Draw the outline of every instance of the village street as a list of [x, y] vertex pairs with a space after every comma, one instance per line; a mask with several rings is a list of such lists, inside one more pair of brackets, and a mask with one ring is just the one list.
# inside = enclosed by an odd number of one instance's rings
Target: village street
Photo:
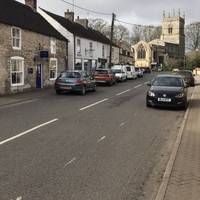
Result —
[[[185, 112], [180, 110], [158, 109], [146, 108], [145, 101], [146, 92], [148, 87], [146, 83], [154, 77], [155, 72], [140, 79], [132, 80], [110, 87], [98, 87], [95, 93], [91, 92], [84, 96], [70, 94], [56, 95], [53, 89], [14, 95], [9, 97], [13, 101], [4, 105], [2, 97], [0, 108], [0, 161], [1, 165], [0, 176], [0, 200], [22, 199], [29, 200], [84, 200], [88, 199], [103, 200], [139, 199], [146, 195], [154, 195], [155, 191], [159, 186], [170, 153]], [[189, 93], [194, 90], [190, 88]]]

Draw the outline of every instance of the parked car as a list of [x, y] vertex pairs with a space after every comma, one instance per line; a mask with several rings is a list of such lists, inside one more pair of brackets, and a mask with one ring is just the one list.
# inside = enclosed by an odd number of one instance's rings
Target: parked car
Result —
[[185, 109], [187, 108], [188, 101], [187, 100], [187, 87], [188, 87], [184, 80], [182, 76], [178, 75], [158, 75], [154, 80], [147, 84], [151, 86], [147, 92], [146, 99], [146, 105], [147, 107], [154, 106], [160, 106], [179, 107]]
[[127, 74], [126, 72], [127, 76], [127, 79], [136, 79], [137, 78], [137, 74], [138, 74], [136, 71], [135, 67], [133, 66], [126, 65], [125, 67], [126, 69]]
[[137, 73], [137, 77], [142, 78], [143, 76], [143, 70], [141, 68], [137, 67], [135, 69]]
[[96, 70], [95, 71], [94, 77], [97, 84], [98, 83], [102, 83], [106, 84], [110, 86], [116, 83], [116, 79], [115, 75], [112, 71], [111, 69], [98, 69]]
[[195, 86], [195, 79], [192, 71], [188, 70], [180, 70], [175, 73], [178, 74], [182, 76], [183, 76], [184, 79], [186, 83], [190, 86]]
[[61, 94], [62, 92], [73, 91], [78, 92], [83, 95], [88, 91], [96, 91], [96, 83], [93, 77], [88, 74], [88, 73], [84, 71], [68, 70], [63, 72], [62, 72], [55, 82], [55, 89], [57, 94]]
[[115, 76], [117, 81], [122, 81], [120, 82], [125, 81], [127, 80], [127, 76], [126, 67], [121, 65], [116, 65], [111, 68], [111, 69]]

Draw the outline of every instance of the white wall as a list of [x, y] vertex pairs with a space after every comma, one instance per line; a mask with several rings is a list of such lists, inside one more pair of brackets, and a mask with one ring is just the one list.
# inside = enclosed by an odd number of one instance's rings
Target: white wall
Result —
[[[80, 39], [81, 43], [81, 52], [79, 56], [77, 53], [77, 47], [76, 50], [76, 56], [74, 56], [78, 59], [82, 59], [82, 62], [84, 59], [93, 60], [97, 60], [98, 63], [98, 58], [107, 59], [107, 65], [109, 62], [109, 45], [105, 44], [95, 41], [80, 37], [76, 37], [76, 45], [77, 43], [77, 39]], [[92, 52], [88, 51], [90, 48], [90, 42], [92, 42], [93, 46], [93, 50]], [[104, 58], [102, 55], [102, 50], [104, 44]]]
[[68, 46], [68, 65], [69, 69], [73, 69], [74, 67], [74, 35], [66, 29], [59, 23], [46, 13], [42, 10], [39, 7], [38, 10], [37, 10], [40, 15], [47, 21], [48, 21], [50, 25], [51, 25], [62, 35], [69, 41]]

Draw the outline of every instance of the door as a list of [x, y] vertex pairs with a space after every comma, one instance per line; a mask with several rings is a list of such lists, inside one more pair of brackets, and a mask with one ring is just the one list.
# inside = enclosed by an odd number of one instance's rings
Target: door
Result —
[[39, 63], [36, 67], [36, 88], [42, 88], [43, 87], [42, 80], [42, 65], [40, 64]]

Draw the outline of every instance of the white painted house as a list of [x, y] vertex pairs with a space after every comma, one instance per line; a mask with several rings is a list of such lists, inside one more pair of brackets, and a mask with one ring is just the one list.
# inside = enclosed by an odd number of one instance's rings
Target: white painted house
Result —
[[[107, 67], [109, 63], [110, 40], [101, 33], [88, 27], [88, 19], [80, 19], [79, 17], [74, 21], [74, 13], [69, 11], [65, 12], [65, 17], [60, 16], [49, 12], [42, 9], [38, 9], [38, 11], [51, 25], [67, 39], [69, 40], [68, 51], [68, 69], [85, 70], [89, 70], [100, 67]], [[119, 64], [119, 48], [117, 45], [113, 45], [112, 62], [114, 64]]]

